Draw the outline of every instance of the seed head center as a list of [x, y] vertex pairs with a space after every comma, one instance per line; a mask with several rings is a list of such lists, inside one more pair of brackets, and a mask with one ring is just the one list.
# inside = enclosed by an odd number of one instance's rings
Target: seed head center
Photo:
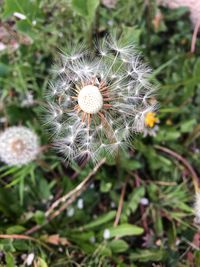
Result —
[[22, 140], [20, 139], [15, 139], [17, 140], [13, 140], [11, 144], [11, 147], [14, 153], [18, 154], [22, 153], [25, 148], [25, 146]]
[[78, 102], [79, 106], [81, 109], [83, 111], [90, 114], [94, 114], [99, 112], [103, 105], [103, 98], [99, 88], [93, 85], [86, 85], [88, 86], [84, 86], [80, 91], [78, 97]]

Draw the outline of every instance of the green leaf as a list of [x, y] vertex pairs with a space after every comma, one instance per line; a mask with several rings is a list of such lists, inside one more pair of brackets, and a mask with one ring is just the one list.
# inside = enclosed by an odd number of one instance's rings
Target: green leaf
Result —
[[192, 120], [183, 121], [181, 124], [180, 130], [182, 133], [186, 133], [191, 131], [193, 129], [197, 122], [196, 123], [196, 119], [190, 119]]
[[194, 75], [198, 77], [200, 76], [200, 60], [198, 59], [194, 67]]
[[200, 251], [196, 250], [198, 251], [195, 251], [194, 255], [195, 257], [195, 266], [200, 266]]
[[89, 21], [90, 24], [93, 21], [95, 14], [97, 8], [100, 2], [99, 0], [72, 0], [72, 2], [71, 3], [74, 10], [75, 11], [80, 15]]
[[170, 129], [164, 128], [166, 129], [161, 129], [158, 133], [156, 137], [156, 140], [159, 141], [170, 141], [177, 140], [181, 135], [180, 131], [177, 130], [172, 128]]
[[123, 37], [124, 42], [135, 44], [139, 44], [140, 37], [142, 32], [141, 29], [137, 29], [136, 27], [132, 27], [124, 26], [123, 29], [123, 34], [122, 39]]
[[88, 224], [84, 225], [79, 229], [81, 230], [87, 230], [92, 228], [97, 227], [106, 223], [110, 221], [115, 218], [116, 213], [115, 211], [111, 211], [99, 217], [95, 220]]
[[48, 267], [48, 266], [45, 260], [41, 258], [38, 258], [38, 267]]
[[139, 187], [135, 189], [134, 190], [132, 194], [131, 193], [130, 200], [129, 199], [127, 207], [126, 211], [127, 215], [130, 215], [130, 212], [134, 212], [137, 208], [139, 204], [141, 198], [144, 196], [145, 192], [144, 187]]
[[23, 108], [12, 104], [12, 105], [6, 107], [6, 113], [8, 117], [9, 122], [13, 124], [15, 124], [19, 122], [19, 120], [24, 122], [25, 121], [29, 120], [34, 115], [33, 111], [29, 108]]
[[17, 6], [17, 1], [13, 0], [5, 0], [4, 3], [3, 10], [4, 10], [3, 14], [3, 18], [6, 19], [10, 16], [15, 12], [20, 12], [21, 10], [20, 11], [18, 4]]
[[160, 261], [164, 259], [168, 251], [160, 249], [156, 249], [150, 250], [146, 249], [142, 250], [142, 249], [140, 250], [136, 250], [136, 252], [130, 254], [130, 259], [134, 261], [146, 262], [153, 261]]
[[87, 0], [86, 3], [87, 3], [88, 17], [90, 21], [91, 22], [92, 22], [95, 16], [96, 10], [100, 2], [100, 0]]
[[14, 225], [12, 226], [7, 228], [6, 233], [9, 234], [18, 234], [24, 232], [26, 228], [20, 225]]
[[27, 35], [32, 39], [34, 39], [34, 38], [36, 34], [36, 32], [34, 32], [33, 26], [26, 20], [20, 20], [22, 21], [17, 21], [16, 26], [17, 24], [17, 29], [21, 32]]
[[127, 155], [123, 154], [123, 156], [121, 158], [121, 165], [124, 170], [129, 170], [131, 171], [136, 170], [142, 167], [141, 163], [137, 160], [135, 160], [132, 158], [127, 157]]
[[6, 263], [6, 267], [15, 267], [14, 257], [13, 257], [11, 253], [6, 253], [5, 255]]
[[27, 35], [31, 38], [33, 39], [35, 38], [37, 33], [35, 29], [35, 24], [34, 26], [33, 21], [40, 21], [43, 17], [43, 15], [41, 11], [42, 10], [39, 6], [39, 1], [33, 0], [35, 1], [21, 0], [5, 0], [4, 2], [4, 6], [3, 19], [7, 19], [15, 13], [19, 13], [25, 16], [25, 19], [21, 20], [20, 19], [16, 19], [16, 23], [17, 29]]
[[126, 160], [126, 162], [124, 162], [124, 166], [126, 170], [131, 170], [129, 171], [133, 170], [136, 170], [140, 168], [141, 168], [142, 164], [141, 166], [141, 163], [135, 160], [131, 159], [132, 160]]
[[188, 7], [181, 6], [181, 7], [171, 10], [170, 14], [168, 14], [168, 20], [173, 20], [175, 21], [180, 18], [189, 11], [188, 8]]
[[87, 3], [86, 5], [87, 0], [72, 0], [72, 2], [71, 3], [74, 10], [75, 11], [80, 15], [84, 17], [86, 17], [88, 14]]
[[24, 176], [20, 177], [19, 184], [19, 192], [20, 204], [23, 205], [24, 195], [24, 177], [22, 177]]
[[38, 210], [38, 211], [35, 212], [34, 216], [35, 220], [37, 223], [38, 224], [42, 225], [45, 221], [46, 217], [45, 219], [45, 215], [44, 212]]
[[9, 74], [9, 70], [10, 70], [9, 66], [3, 63], [0, 63], [0, 77], [7, 76], [5, 75]]
[[114, 237], [118, 237], [131, 236], [138, 235], [142, 234], [144, 230], [143, 229], [143, 228], [133, 225], [129, 224], [122, 224], [120, 225], [115, 227], [109, 228], [110, 234], [110, 238]]
[[108, 182], [106, 182], [103, 180], [102, 179], [100, 186], [100, 191], [104, 193], [109, 192], [112, 186], [112, 183]]
[[3, 18], [6, 19], [12, 15], [13, 15], [14, 12], [16, 12], [20, 13], [24, 15], [31, 21], [34, 19], [39, 17], [40, 13], [40, 10], [37, 1], [18, 0], [5, 0], [4, 2], [4, 6], [3, 10], [4, 10], [3, 14]]
[[123, 252], [127, 250], [129, 246], [124, 240], [113, 240], [108, 244], [111, 249], [113, 253], [119, 253]]

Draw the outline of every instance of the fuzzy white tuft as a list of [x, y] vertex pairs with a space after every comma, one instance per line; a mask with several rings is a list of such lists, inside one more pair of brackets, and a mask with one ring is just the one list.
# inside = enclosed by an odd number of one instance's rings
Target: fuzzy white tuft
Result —
[[87, 113], [91, 114], [95, 114], [99, 112], [103, 105], [103, 98], [98, 88], [98, 87], [91, 85], [87, 85], [80, 90], [78, 97], [78, 103], [81, 109], [82, 110]]
[[47, 93], [47, 99], [49, 104], [46, 121], [52, 130], [55, 138], [55, 143], [60, 152], [64, 153], [67, 160], [91, 158], [94, 162], [98, 161], [107, 154], [110, 158], [118, 153], [119, 149], [130, 145], [131, 136], [133, 132], [140, 132], [144, 130], [145, 124], [145, 113], [156, 110], [156, 102], [152, 102], [152, 97], [156, 87], [150, 80], [151, 70], [147, 65], [142, 63], [140, 57], [132, 44], [123, 44], [125, 43], [112, 37], [104, 39], [96, 45], [98, 50], [93, 54], [83, 47], [74, 48], [61, 56], [61, 64], [54, 69], [58, 77], [51, 83], [51, 87]]
[[38, 136], [28, 128], [19, 126], [20, 127], [10, 127], [6, 129], [3, 133], [0, 134], [0, 160], [9, 165], [13, 165], [20, 166], [28, 163], [35, 159], [39, 151], [39, 147]]

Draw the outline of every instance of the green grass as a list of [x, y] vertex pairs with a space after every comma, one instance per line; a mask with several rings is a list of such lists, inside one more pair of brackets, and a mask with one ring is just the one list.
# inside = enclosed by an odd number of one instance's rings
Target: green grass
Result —
[[[46, 219], [45, 212], [55, 200], [74, 189], [93, 169], [89, 163], [83, 168], [74, 163], [67, 165], [53, 149], [46, 149], [36, 161], [20, 168], [5, 166], [2, 162], [0, 169], [0, 236], [19, 234], [18, 238], [0, 238], [0, 266], [25, 266], [24, 261], [28, 254], [34, 253], [34, 263], [30, 266], [47, 267], [83, 266], [92, 267], [100, 266], [139, 267], [147, 266], [186, 267], [200, 265], [200, 254], [197, 243], [199, 236], [197, 227], [193, 222], [194, 217], [193, 213], [194, 187], [191, 173], [183, 161], [189, 162], [197, 173], [200, 162], [199, 148], [200, 116], [200, 60], [198, 56], [200, 49], [198, 42], [194, 55], [190, 53], [192, 30], [186, 8], [171, 10], [158, 7], [153, 0], [150, 5], [145, 5], [143, 0], [119, 0], [115, 9], [108, 9], [96, 0], [78, 1], [63, 0], [59, 1], [35, 0], [5, 0], [1, 8], [1, 26], [8, 30], [9, 37], [3, 39], [8, 48], [0, 52], [0, 118], [6, 117], [8, 126], [23, 124], [35, 130], [40, 137], [43, 146], [51, 143], [50, 136], [42, 125], [43, 112], [41, 106], [45, 105], [44, 93], [48, 88], [48, 81], [52, 78], [51, 70], [52, 64], [58, 57], [59, 51], [76, 42], [86, 42], [92, 49], [95, 38], [102, 38], [105, 34], [115, 32], [127, 40], [135, 43], [153, 69], [153, 77], [159, 84], [157, 95], [160, 105], [159, 114], [159, 131], [155, 137], [136, 135], [133, 139], [135, 150], [121, 154], [119, 163], [104, 163], [92, 178], [92, 182], [81, 195], [76, 198], [67, 209], [50, 221]], [[113, 227], [122, 189], [126, 183], [123, 206], [118, 227]], [[35, 104], [29, 107], [22, 107], [21, 103], [29, 90], [34, 94]], [[159, 9], [164, 15], [157, 29], [154, 28], [152, 21]], [[28, 17], [22, 21], [13, 16], [14, 11], [22, 13]], [[24, 234], [36, 225], [40, 227], [34, 233]], [[110, 230], [110, 239], [102, 238], [106, 229]], [[83, 208], [77, 207], [77, 201], [83, 198]], [[140, 204], [143, 197], [149, 201], [147, 205]], [[20, 45], [15, 51], [12, 47], [14, 41]], [[6, 126], [1, 122], [1, 130]], [[171, 152], [167, 152], [163, 149], [168, 148]], [[177, 155], [181, 155], [183, 162]], [[64, 203], [60, 203], [57, 209]]]

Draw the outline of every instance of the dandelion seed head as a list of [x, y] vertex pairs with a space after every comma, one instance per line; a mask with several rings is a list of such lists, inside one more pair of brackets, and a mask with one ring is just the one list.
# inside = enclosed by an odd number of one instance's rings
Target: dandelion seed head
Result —
[[[54, 134], [55, 145], [67, 160], [82, 160], [86, 158], [90, 158], [96, 163], [104, 156], [115, 157], [120, 149], [131, 146], [131, 135], [136, 132], [140, 132], [145, 126], [145, 115], [148, 111], [153, 112], [156, 108], [156, 104], [150, 101], [154, 91], [155, 85], [150, 80], [151, 71], [149, 67], [141, 62], [140, 57], [132, 44], [124, 44], [121, 40], [117, 40], [113, 37], [103, 39], [96, 43], [97, 53], [91, 53], [83, 46], [79, 47], [75, 46], [69, 49], [61, 55], [61, 66], [57, 68], [57, 76], [50, 86], [51, 87], [47, 93], [47, 98], [49, 105], [46, 120]], [[64, 68], [62, 73], [59, 71]]]
[[98, 88], [98, 87], [91, 85], [87, 85], [81, 89], [79, 94], [78, 97], [78, 103], [81, 109], [82, 110], [87, 113], [90, 114], [95, 114], [99, 112], [103, 105], [103, 98]]
[[10, 127], [6, 129], [3, 133], [0, 134], [0, 160], [9, 165], [13, 165], [20, 166], [28, 163], [35, 159], [39, 151], [39, 147], [38, 136], [31, 130], [25, 127], [18, 126]]

